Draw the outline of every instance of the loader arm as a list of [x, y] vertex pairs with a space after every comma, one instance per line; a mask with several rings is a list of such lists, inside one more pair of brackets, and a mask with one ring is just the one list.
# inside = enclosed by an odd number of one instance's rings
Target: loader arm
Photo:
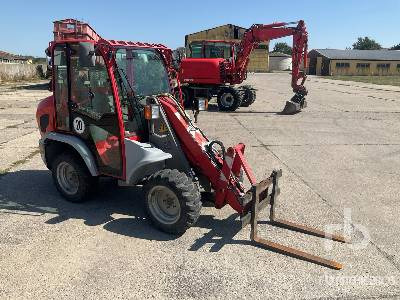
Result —
[[[293, 36], [292, 69], [292, 79], [291, 83], [294, 93], [303, 95], [307, 95], [307, 91], [303, 84], [306, 78], [306, 74], [300, 70], [302, 61], [304, 64], [304, 70], [307, 66], [307, 46], [308, 36], [305, 24], [303, 20], [297, 22], [285, 23], [275, 23], [267, 25], [257, 24], [251, 26], [244, 34], [243, 38], [239, 44], [238, 51], [234, 66], [233, 79], [234, 83], [241, 83], [246, 78], [247, 68], [251, 51], [261, 42], [269, 41], [275, 39], [289, 36]], [[288, 25], [294, 24], [298, 23], [296, 27], [289, 27]]]
[[[342, 269], [342, 264], [289, 247], [266, 240], [257, 235], [257, 222], [260, 210], [270, 204], [270, 223], [273, 225], [315, 236], [327, 238], [341, 242], [346, 242], [342, 236], [334, 235], [328, 236], [322, 231], [281, 219], [275, 218], [275, 205], [280, 192], [278, 181], [282, 174], [281, 170], [274, 170], [269, 177], [257, 183], [255, 176], [244, 155], [245, 145], [241, 144], [225, 149], [222, 143], [217, 141], [210, 141], [198, 127], [194, 125], [177, 101], [167, 95], [160, 95], [158, 100], [181, 144], [182, 149], [196, 175], [203, 175], [208, 179], [215, 193], [214, 204], [216, 208], [221, 208], [227, 204], [231, 206], [239, 215], [242, 223], [242, 228], [251, 223], [251, 239], [254, 244], [261, 247], [334, 269]], [[245, 173], [252, 187], [246, 192], [240, 179], [241, 175], [241, 169]], [[213, 144], [219, 144], [223, 153], [215, 151]]]

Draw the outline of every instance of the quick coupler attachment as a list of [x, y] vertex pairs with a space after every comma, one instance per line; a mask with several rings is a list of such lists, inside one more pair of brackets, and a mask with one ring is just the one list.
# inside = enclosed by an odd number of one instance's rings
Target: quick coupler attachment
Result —
[[258, 236], [257, 227], [259, 212], [269, 204], [270, 204], [270, 224], [279, 227], [319, 237], [331, 239], [340, 242], [346, 242], [343, 236], [337, 235], [328, 235], [323, 231], [306, 226], [275, 218], [275, 205], [280, 192], [278, 181], [282, 174], [282, 170], [276, 170], [271, 173], [270, 177], [252, 186], [251, 191], [252, 197], [249, 208], [246, 213], [241, 216], [242, 229], [250, 223], [251, 227], [250, 239], [256, 246], [292, 257], [330, 268], [338, 270], [342, 268], [342, 264], [335, 261], [316, 256], [303, 251], [280, 244], [264, 239]]

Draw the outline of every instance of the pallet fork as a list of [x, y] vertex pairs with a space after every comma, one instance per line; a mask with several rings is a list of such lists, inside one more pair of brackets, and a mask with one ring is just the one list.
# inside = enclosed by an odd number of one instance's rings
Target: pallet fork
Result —
[[[336, 235], [328, 236], [322, 231], [275, 218], [275, 206], [279, 192], [278, 181], [282, 174], [281, 170], [273, 171], [268, 178], [258, 183], [254, 174], [248, 162], [244, 156], [245, 145], [240, 143], [225, 150], [223, 143], [219, 141], [209, 141], [200, 129], [194, 126], [181, 109], [174, 106], [172, 100], [161, 99], [161, 103], [172, 125], [181, 141], [187, 151], [189, 161], [197, 168], [198, 172], [208, 179], [210, 184], [214, 190], [213, 197], [214, 205], [218, 210], [226, 205], [230, 206], [240, 215], [243, 227], [251, 223], [251, 240], [255, 245], [334, 269], [341, 269], [342, 265], [336, 262], [312, 255], [302, 251], [262, 239], [257, 234], [257, 223], [259, 212], [269, 204], [271, 205], [270, 214], [270, 224], [277, 226], [315, 236], [327, 238], [341, 242], [346, 242], [343, 237]], [[246, 192], [243, 182], [244, 172], [252, 187]], [[220, 151], [214, 149], [214, 145], [219, 145]]]
[[[242, 228], [246, 227], [250, 222], [251, 226], [250, 238], [254, 245], [276, 252], [330, 268], [338, 270], [342, 268], [342, 264], [334, 261], [310, 254], [306, 252], [267, 240], [259, 237], [257, 228], [259, 213], [263, 209], [270, 203], [270, 224], [279, 227], [319, 237], [331, 239], [339, 242], [346, 243], [344, 237], [337, 235], [328, 235], [323, 231], [288, 221], [275, 218], [275, 206], [280, 190], [278, 185], [278, 181], [282, 174], [282, 170], [275, 170], [271, 173], [270, 177], [257, 184], [253, 184], [250, 190], [251, 194], [251, 207], [248, 212], [241, 217], [242, 224]], [[268, 191], [271, 186], [271, 193], [268, 194]]]

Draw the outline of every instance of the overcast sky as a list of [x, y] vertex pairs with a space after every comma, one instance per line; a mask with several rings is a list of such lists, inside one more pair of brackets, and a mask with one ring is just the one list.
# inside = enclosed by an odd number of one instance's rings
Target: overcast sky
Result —
[[[18, 54], [44, 56], [44, 51], [52, 37], [52, 21], [65, 18], [75, 18], [86, 21], [104, 38], [163, 43], [173, 49], [184, 44], [184, 38], [186, 34], [229, 23], [247, 28], [254, 23], [268, 24], [277, 21], [292, 21], [304, 19], [309, 30], [309, 49], [318, 48], [334, 48], [343, 49], [350, 46], [360, 36], [368, 36], [376, 40], [384, 47], [390, 47], [400, 42], [399, 26], [400, 14], [400, 0], [368, 1], [346, 0], [328, 1], [321, 0], [285, 1], [211, 1], [207, 0], [195, 1], [133, 1], [87, 1], [83, 0], [53, 1], [22, 1], [2, 1], [0, 8], [0, 50]], [[278, 40], [291, 43], [290, 39]]]

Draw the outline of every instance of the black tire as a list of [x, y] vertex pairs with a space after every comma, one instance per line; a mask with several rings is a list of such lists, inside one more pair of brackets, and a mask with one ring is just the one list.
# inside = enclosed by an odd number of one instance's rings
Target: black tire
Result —
[[[145, 201], [146, 210], [153, 224], [162, 231], [173, 234], [182, 234], [190, 227], [194, 225], [200, 216], [200, 211], [202, 206], [200, 193], [197, 185], [185, 174], [176, 170], [164, 169], [150, 176], [144, 187]], [[175, 201], [179, 201], [179, 216], [174, 216], [170, 222], [164, 221], [162, 220], [162, 216], [160, 218], [160, 212], [155, 211], [154, 203], [155, 201], [159, 202], [161, 200], [155, 200], [156, 196], [155, 192], [158, 188], [162, 190], [167, 188], [167, 193], [171, 192], [176, 196]], [[171, 198], [166, 197], [163, 202], [167, 201]], [[172, 209], [177, 208], [174, 205]], [[165, 211], [161, 211], [162, 215]]]
[[[53, 161], [51, 165], [52, 176], [56, 187], [60, 194], [67, 200], [71, 202], [79, 203], [84, 201], [96, 185], [98, 178], [91, 175], [83, 161], [75, 155], [68, 153], [62, 153], [56, 157]], [[69, 193], [65, 188], [61, 178], [64, 176], [61, 175], [62, 171], [61, 168], [64, 168], [66, 164], [72, 167], [76, 175], [76, 181], [78, 185], [77, 189], [70, 190]]]
[[255, 90], [250, 89], [246, 88], [244, 90], [244, 98], [243, 98], [241, 106], [244, 107], [248, 107], [255, 102], [256, 98], [256, 94]]
[[231, 87], [226, 87], [228, 88], [224, 88], [218, 93], [217, 97], [217, 101], [218, 105], [220, 111], [234, 111], [241, 105], [242, 99], [240, 94], [236, 89]]
[[180, 101], [180, 96], [179, 89], [178, 89], [174, 91], [174, 96], [176, 99], [176, 100]]
[[183, 103], [185, 108], [192, 108], [193, 104], [193, 98], [192, 96], [193, 94], [189, 88], [183, 87], [181, 89], [182, 93]]

